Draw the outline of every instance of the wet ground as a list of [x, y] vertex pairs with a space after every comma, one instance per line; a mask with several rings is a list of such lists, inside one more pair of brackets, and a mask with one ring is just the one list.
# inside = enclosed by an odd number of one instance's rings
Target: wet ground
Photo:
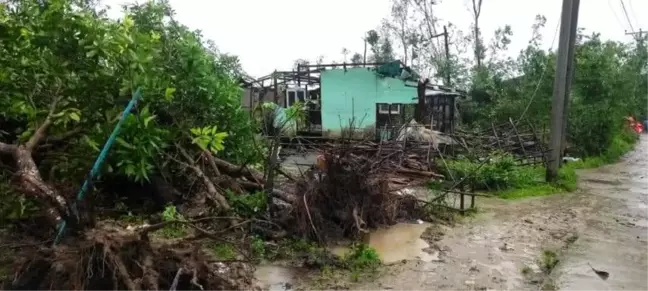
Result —
[[[648, 138], [644, 137], [634, 152], [621, 163], [582, 172], [580, 187], [595, 200], [594, 211], [590, 212], [578, 239], [565, 255], [563, 263], [557, 271], [559, 288], [566, 290], [648, 290], [648, 182]], [[603, 281], [592, 271], [590, 266], [609, 272], [609, 279]]]
[[[344, 288], [359, 290], [380, 289], [423, 290], [443, 289], [452, 290], [521, 290], [556, 289], [571, 290], [648, 290], [648, 237], [648, 139], [645, 135], [635, 149], [621, 163], [579, 172], [579, 190], [572, 193], [509, 201], [497, 199], [478, 199], [479, 214], [452, 227], [433, 225], [424, 233], [427, 224], [400, 224], [390, 229], [371, 233], [370, 242], [388, 265], [381, 270], [379, 276], [356, 283], [337, 284]], [[278, 271], [269, 267], [262, 274], [271, 274], [274, 290], [285, 290], [285, 283], [296, 280], [295, 272], [285, 268]], [[544, 269], [546, 264], [542, 252], [556, 254], [560, 261], [549, 273]], [[603, 281], [589, 266], [609, 272], [609, 278]]]
[[429, 242], [431, 247], [439, 251], [439, 260], [427, 262], [418, 260], [410, 260], [402, 264], [388, 267], [383, 275], [376, 281], [355, 285], [352, 289], [393, 289], [504, 290], [537, 290], [539, 285], [543, 284], [542, 276], [523, 275], [523, 270], [540, 275], [542, 271], [541, 255], [545, 250], [558, 253], [577, 238], [585, 214], [592, 204], [575, 193], [510, 202], [492, 199], [477, 200], [482, 212], [473, 218], [467, 218], [459, 225], [452, 227], [443, 227], [444, 236], [438, 242]]

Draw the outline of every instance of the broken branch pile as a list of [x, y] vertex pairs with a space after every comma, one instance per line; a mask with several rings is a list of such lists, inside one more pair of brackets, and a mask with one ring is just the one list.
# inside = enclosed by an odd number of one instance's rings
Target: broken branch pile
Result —
[[307, 176], [296, 183], [295, 188], [296, 199], [293, 204], [295, 211], [296, 227], [295, 232], [300, 235], [316, 239], [322, 242], [332, 239], [344, 237], [352, 238], [369, 229], [396, 223], [398, 219], [421, 217], [423, 213], [416, 197], [409, 195], [402, 195], [398, 190], [411, 186], [419, 185], [432, 179], [443, 177], [431, 170], [428, 164], [421, 162], [427, 159], [417, 154], [418, 147], [409, 147], [403, 142], [384, 142], [380, 144], [366, 142], [362, 143], [330, 145], [321, 149], [326, 165], [316, 174], [321, 177]]
[[149, 240], [148, 234], [152, 229], [151, 227], [134, 230], [126, 230], [118, 226], [103, 223], [87, 232], [73, 244], [66, 244], [51, 248], [41, 248], [37, 253], [26, 256], [22, 260], [12, 282], [8, 282], [11, 289], [27, 289], [36, 290], [45, 289], [78, 290], [191, 290], [233, 290], [237, 289], [246, 290], [256, 289], [250, 267], [242, 263], [229, 263], [225, 265], [197, 245], [183, 241], [163, 243], [154, 243]]
[[461, 149], [457, 152], [455, 147], [450, 154], [465, 153], [480, 156], [486, 156], [493, 152], [497, 151], [509, 153], [515, 156], [518, 160], [520, 165], [542, 163], [545, 155], [548, 151], [542, 137], [538, 135], [536, 128], [527, 120], [513, 121], [512, 118], [509, 122], [498, 125], [491, 123], [490, 127], [484, 129], [472, 131], [465, 131], [457, 130], [453, 137], [460, 141]]

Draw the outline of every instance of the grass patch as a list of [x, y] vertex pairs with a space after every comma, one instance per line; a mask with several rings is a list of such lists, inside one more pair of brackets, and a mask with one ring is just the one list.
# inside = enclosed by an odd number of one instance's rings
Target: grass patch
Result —
[[541, 261], [541, 267], [545, 274], [550, 274], [559, 262], [558, 256], [556, 252], [549, 250], [544, 250], [542, 254]]
[[510, 189], [503, 191], [498, 192], [497, 196], [504, 199], [516, 199], [528, 197], [535, 197], [551, 195], [560, 192], [564, 191], [563, 188], [557, 186], [553, 184], [540, 184], [522, 188]]
[[[515, 159], [508, 153], [496, 153], [489, 157], [489, 161], [480, 168], [480, 163], [466, 159], [461, 159], [449, 162], [445, 173], [448, 177], [451, 172], [456, 179], [467, 178], [467, 184], [474, 189], [493, 193], [497, 196], [504, 199], [516, 199], [530, 197], [545, 196], [563, 192], [570, 192], [577, 189], [577, 178], [576, 169], [596, 168], [606, 164], [617, 162], [620, 158], [631, 150], [638, 139], [638, 135], [628, 131], [624, 131], [614, 136], [609, 148], [598, 156], [584, 158], [578, 161], [566, 163], [559, 170], [559, 180], [555, 183], [545, 183], [545, 167], [523, 166], [515, 166]], [[433, 190], [439, 186], [435, 184], [427, 186]], [[442, 169], [446, 168], [440, 165]]]
[[521, 167], [521, 170], [528, 172], [528, 177], [525, 183], [518, 183], [513, 187], [500, 191], [496, 191], [497, 196], [504, 199], [516, 199], [528, 197], [533, 197], [546, 196], [563, 192], [571, 192], [577, 189], [577, 182], [576, 167], [567, 165], [560, 168], [558, 181], [554, 183], [549, 183], [545, 182], [545, 168], [541, 167]]
[[222, 260], [232, 260], [236, 259], [237, 255], [236, 249], [230, 244], [222, 243], [214, 243], [210, 248], [213, 254], [218, 258]]
[[[177, 223], [172, 223], [167, 225], [163, 228], [158, 231], [160, 233], [166, 238], [177, 238], [185, 236], [187, 234], [185, 226], [181, 224]], [[162, 220], [166, 222], [169, 221], [181, 221], [185, 220], [179, 212], [177, 212], [175, 205], [167, 205], [165, 209], [162, 214]]]
[[[527, 197], [544, 196], [562, 192], [575, 190], [577, 178], [573, 167], [565, 168], [561, 168], [559, 172], [559, 182], [550, 184], [545, 182], [545, 168], [536, 166], [516, 166], [513, 157], [508, 154], [496, 154], [494, 158], [487, 164], [479, 168], [479, 163], [466, 160], [451, 161], [448, 166], [455, 176], [461, 178], [467, 177], [469, 185], [476, 190], [481, 190], [493, 193], [497, 196], [504, 199], [515, 199]], [[436, 185], [428, 185], [432, 189]], [[474, 172], [473, 176], [469, 177], [471, 172]]]
[[379, 255], [375, 249], [365, 244], [354, 244], [348, 253], [343, 257], [343, 266], [350, 271], [350, 278], [352, 282], [357, 282], [364, 276], [368, 274], [375, 274], [378, 268], [382, 264]]
[[528, 266], [524, 266], [521, 270], [521, 274], [525, 275], [525, 276], [530, 274], [532, 273], [532, 269]]

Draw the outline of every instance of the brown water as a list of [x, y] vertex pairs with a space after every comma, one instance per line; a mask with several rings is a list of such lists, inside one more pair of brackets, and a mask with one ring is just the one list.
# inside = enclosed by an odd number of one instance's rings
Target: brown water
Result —
[[[431, 262], [439, 259], [438, 252], [429, 253], [429, 244], [420, 237], [426, 229], [431, 225], [427, 223], [400, 223], [390, 227], [375, 230], [370, 233], [366, 243], [376, 250], [381, 260], [385, 264], [389, 264], [404, 261], [420, 260], [426, 262]], [[292, 285], [299, 281], [300, 272], [297, 268], [268, 264], [257, 265], [255, 276], [264, 289], [272, 291], [292, 289]], [[345, 255], [351, 249], [348, 247], [339, 246], [330, 248], [332, 253], [341, 256]]]
[[[438, 252], [430, 253], [429, 244], [421, 238], [422, 233], [431, 225], [427, 223], [400, 223], [389, 227], [378, 229], [371, 232], [368, 239], [367, 244], [376, 250], [381, 260], [385, 264], [389, 264], [399, 262], [405, 260], [419, 260], [427, 262], [438, 260]], [[335, 247], [330, 250], [335, 254], [341, 256], [349, 252], [349, 247]]]

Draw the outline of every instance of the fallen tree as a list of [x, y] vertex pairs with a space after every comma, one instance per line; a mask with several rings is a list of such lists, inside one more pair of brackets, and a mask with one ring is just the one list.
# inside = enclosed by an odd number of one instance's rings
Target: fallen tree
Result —
[[251, 290], [258, 289], [253, 278], [254, 268], [244, 262], [223, 262], [199, 245], [186, 240], [174, 241], [160, 241], [152, 242], [149, 238], [149, 233], [161, 227], [153, 225], [132, 230], [127, 230], [120, 226], [102, 222], [95, 228], [86, 231], [83, 235], [73, 242], [54, 248], [44, 247], [19, 261], [13, 279], [5, 288], [16, 289], [121, 290], [187, 290], [191, 289], [212, 290]]
[[393, 224], [399, 220], [425, 217], [425, 212], [418, 198], [412, 195], [402, 194], [402, 189], [419, 185], [442, 176], [431, 171], [421, 154], [426, 152], [425, 148], [415, 145], [409, 146], [400, 142], [387, 142], [379, 143], [363, 142], [355, 143], [352, 142], [326, 146], [320, 149], [326, 166], [314, 169], [312, 174], [305, 175], [295, 183], [292, 197], [288, 201], [292, 204], [295, 214], [287, 224], [294, 225], [293, 233], [323, 242], [333, 239], [345, 238], [354, 238], [370, 229]]
[[[249, 189], [263, 189], [264, 177], [246, 164], [257, 164], [262, 157], [254, 143], [254, 128], [241, 108], [236, 74], [240, 68], [237, 58], [219, 53], [213, 45], [205, 47], [200, 35], [175, 21], [168, 2], [150, 2], [140, 5], [130, 5], [121, 20], [108, 18], [102, 9], [89, 2], [12, 0], [0, 5], [1, 29], [6, 40], [0, 44], [0, 94], [0, 170], [0, 205], [12, 205], [12, 215], [0, 218], [8, 232], [0, 235], [1, 244], [22, 244], [1, 257], [9, 272], [0, 272], [0, 280], [5, 289], [111, 289], [169, 289], [177, 273], [179, 278], [175, 288], [251, 289], [252, 270], [239, 271], [240, 267], [250, 268], [246, 258], [236, 262], [219, 262], [205, 253], [201, 239], [177, 238], [174, 243], [130, 229], [120, 221], [126, 215], [150, 222], [163, 219], [159, 209], [182, 209], [182, 220], [190, 221], [194, 217], [215, 216], [228, 217], [216, 223], [198, 222], [192, 225], [213, 233], [223, 230], [246, 233], [246, 218], [236, 214], [227, 196], [244, 194]], [[96, 178], [87, 176], [104, 143], [119, 120], [132, 91], [139, 86], [144, 88], [142, 101], [130, 112], [126, 112], [121, 129]], [[137, 204], [123, 202], [135, 196], [140, 204], [153, 200], [140, 190], [147, 187], [153, 192], [165, 191], [154, 211]], [[68, 225], [63, 239], [56, 247], [50, 242], [56, 235], [56, 228], [64, 220]], [[81, 201], [74, 201], [84, 179], [94, 192]], [[115, 182], [138, 185], [130, 191]], [[150, 185], [162, 180], [164, 189]], [[247, 247], [244, 241], [239, 247], [244, 254]]]

